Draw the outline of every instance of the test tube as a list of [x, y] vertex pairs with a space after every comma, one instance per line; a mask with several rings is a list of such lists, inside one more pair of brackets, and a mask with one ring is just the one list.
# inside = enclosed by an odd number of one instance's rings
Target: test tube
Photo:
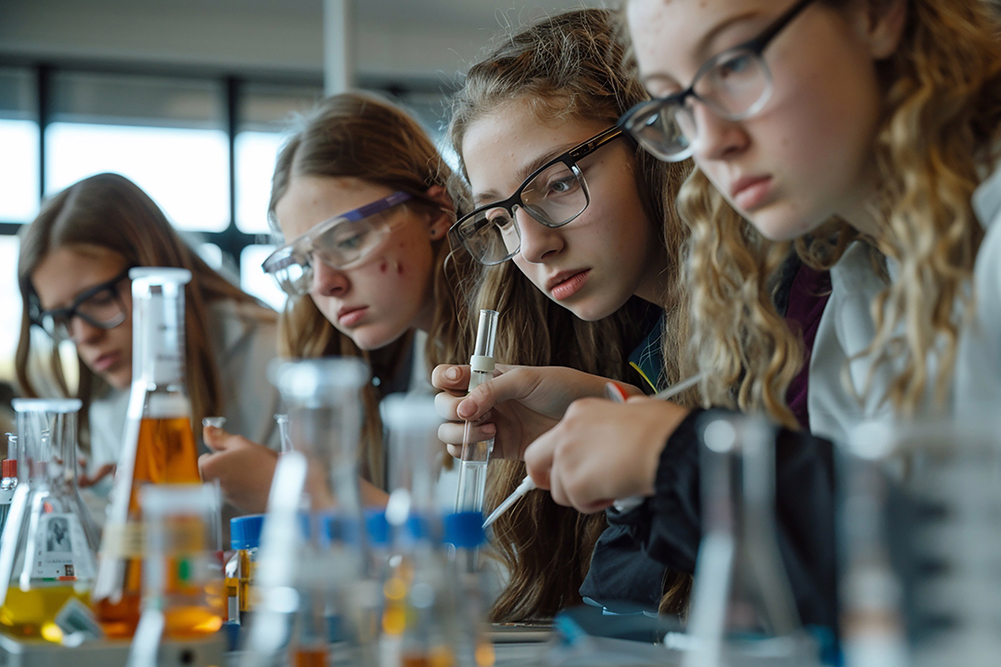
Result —
[[[467, 421], [465, 425], [455, 508], [455, 512], [466, 511], [482, 512], [483, 508], [487, 466], [494, 442], [492, 438], [486, 441], [470, 442], [471, 423]], [[498, 315], [497, 311], [482, 309], [480, 313], [474, 351], [470, 359], [471, 372], [468, 390], [471, 391], [491, 378], [494, 368], [494, 353]]]

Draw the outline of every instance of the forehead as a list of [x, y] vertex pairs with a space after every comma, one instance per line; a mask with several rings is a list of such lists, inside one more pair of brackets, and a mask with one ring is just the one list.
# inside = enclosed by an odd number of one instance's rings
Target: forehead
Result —
[[69, 304], [79, 294], [96, 285], [114, 278], [126, 267], [125, 259], [112, 250], [98, 246], [84, 245], [71, 245], [58, 248], [47, 254], [31, 275], [32, 284], [43, 309], [49, 310]]
[[756, 17], [774, 14], [778, 8], [790, 3], [776, 3], [772, 0], [629, 0], [626, 11], [627, 24], [641, 75], [645, 82], [650, 77], [664, 76], [674, 78], [690, 78], [705, 59], [731, 44], [726, 43], [731, 32], [740, 30]]
[[285, 193], [275, 206], [275, 212], [284, 237], [289, 240], [301, 235], [319, 223], [335, 217], [388, 196], [394, 192], [391, 188], [360, 179], [349, 177], [293, 176]]
[[474, 197], [488, 191], [495, 194], [509, 196], [540, 160], [546, 157], [554, 157], [580, 143], [608, 127], [609, 121], [588, 120], [570, 116], [552, 119], [542, 118], [525, 99], [517, 99], [505, 103], [470, 123], [463, 137], [461, 146], [462, 158]]

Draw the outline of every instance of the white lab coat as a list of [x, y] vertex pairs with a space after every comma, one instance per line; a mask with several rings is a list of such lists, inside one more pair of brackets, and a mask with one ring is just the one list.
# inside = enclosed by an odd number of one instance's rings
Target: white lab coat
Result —
[[957, 359], [955, 381], [955, 404], [957, 415], [996, 414], [1001, 396], [1001, 168], [997, 168], [975, 191], [972, 204], [979, 221], [987, 230], [977, 256], [974, 271], [974, 283], [976, 308], [971, 321], [961, 336]]

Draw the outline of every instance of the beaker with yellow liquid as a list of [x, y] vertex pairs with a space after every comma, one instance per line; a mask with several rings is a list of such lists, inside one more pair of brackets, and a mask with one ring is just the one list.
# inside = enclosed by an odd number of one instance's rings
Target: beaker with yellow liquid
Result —
[[87, 603], [96, 572], [95, 554], [98, 542], [96, 527], [79, 495], [77, 484], [77, 413], [82, 405], [79, 400], [15, 399], [14, 404], [23, 452], [23, 468], [28, 480], [17, 485], [0, 545], [0, 627], [4, 632], [19, 637], [61, 641], [63, 634], [56, 623], [56, 616], [72, 598]]
[[133, 310], [133, 378], [123, 437], [123, 450], [117, 469], [99, 560], [98, 572], [93, 594], [94, 609], [106, 634], [112, 637], [132, 637], [139, 621], [142, 580], [143, 537], [139, 497], [142, 488], [150, 484], [201, 484], [197, 464], [197, 447], [191, 424], [191, 409], [185, 381], [185, 342], [184, 287], [192, 279], [189, 270], [176, 268], [143, 267], [131, 269]]

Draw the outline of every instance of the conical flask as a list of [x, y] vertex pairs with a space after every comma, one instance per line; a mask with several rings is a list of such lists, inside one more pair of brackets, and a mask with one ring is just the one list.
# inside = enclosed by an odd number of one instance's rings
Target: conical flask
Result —
[[[286, 646], [290, 652], [290, 663], [302, 666], [327, 664], [331, 643], [326, 628], [328, 607], [339, 604], [348, 589], [359, 584], [366, 556], [365, 540], [323, 541], [316, 526], [304, 536], [299, 529], [300, 498], [307, 493], [313, 510], [326, 510], [335, 507], [341, 521], [358, 527], [362, 524], [358, 456], [362, 419], [361, 391], [370, 376], [367, 365], [359, 359], [346, 357], [282, 362], [272, 367], [269, 374], [287, 408], [289, 435], [294, 450], [282, 455], [275, 473], [262, 534], [258, 568], [261, 603], [248, 631], [246, 665], [278, 664]], [[291, 617], [291, 637], [288, 630]]]
[[133, 378], [123, 437], [123, 449], [117, 469], [100, 555], [98, 574], [93, 593], [95, 611], [106, 633], [113, 637], [127, 637], [133, 634], [139, 619], [142, 579], [141, 570], [143, 541], [140, 518], [139, 491], [145, 484], [181, 484], [201, 482], [197, 464], [197, 447], [191, 425], [191, 410], [185, 383], [185, 344], [184, 285], [192, 280], [189, 270], [174, 268], [136, 268], [131, 270], [133, 309]]
[[0, 621], [7, 633], [59, 642], [63, 634], [55, 623], [56, 615], [72, 597], [86, 601], [94, 581], [96, 566], [97, 530], [78, 492], [77, 485], [77, 414], [81, 406], [80, 400], [14, 399], [16, 413], [27, 483], [20, 483], [15, 492], [0, 546]]
[[141, 490], [140, 499], [145, 526], [145, 542], [143, 612], [132, 644], [127, 667], [155, 667], [161, 663], [159, 649], [164, 640], [195, 639], [217, 633], [222, 626], [224, 614], [222, 569], [218, 556], [218, 524], [220, 513], [220, 495], [217, 485], [148, 485]]
[[816, 649], [803, 630], [776, 540], [774, 480], [775, 476], [774, 429], [764, 419], [728, 413], [708, 413], [701, 425], [701, 484], [704, 533], [697, 560], [689, 630], [694, 639], [693, 650], [685, 656], [684, 667], [705, 667], [759, 665], [798, 667], [816, 663]]

